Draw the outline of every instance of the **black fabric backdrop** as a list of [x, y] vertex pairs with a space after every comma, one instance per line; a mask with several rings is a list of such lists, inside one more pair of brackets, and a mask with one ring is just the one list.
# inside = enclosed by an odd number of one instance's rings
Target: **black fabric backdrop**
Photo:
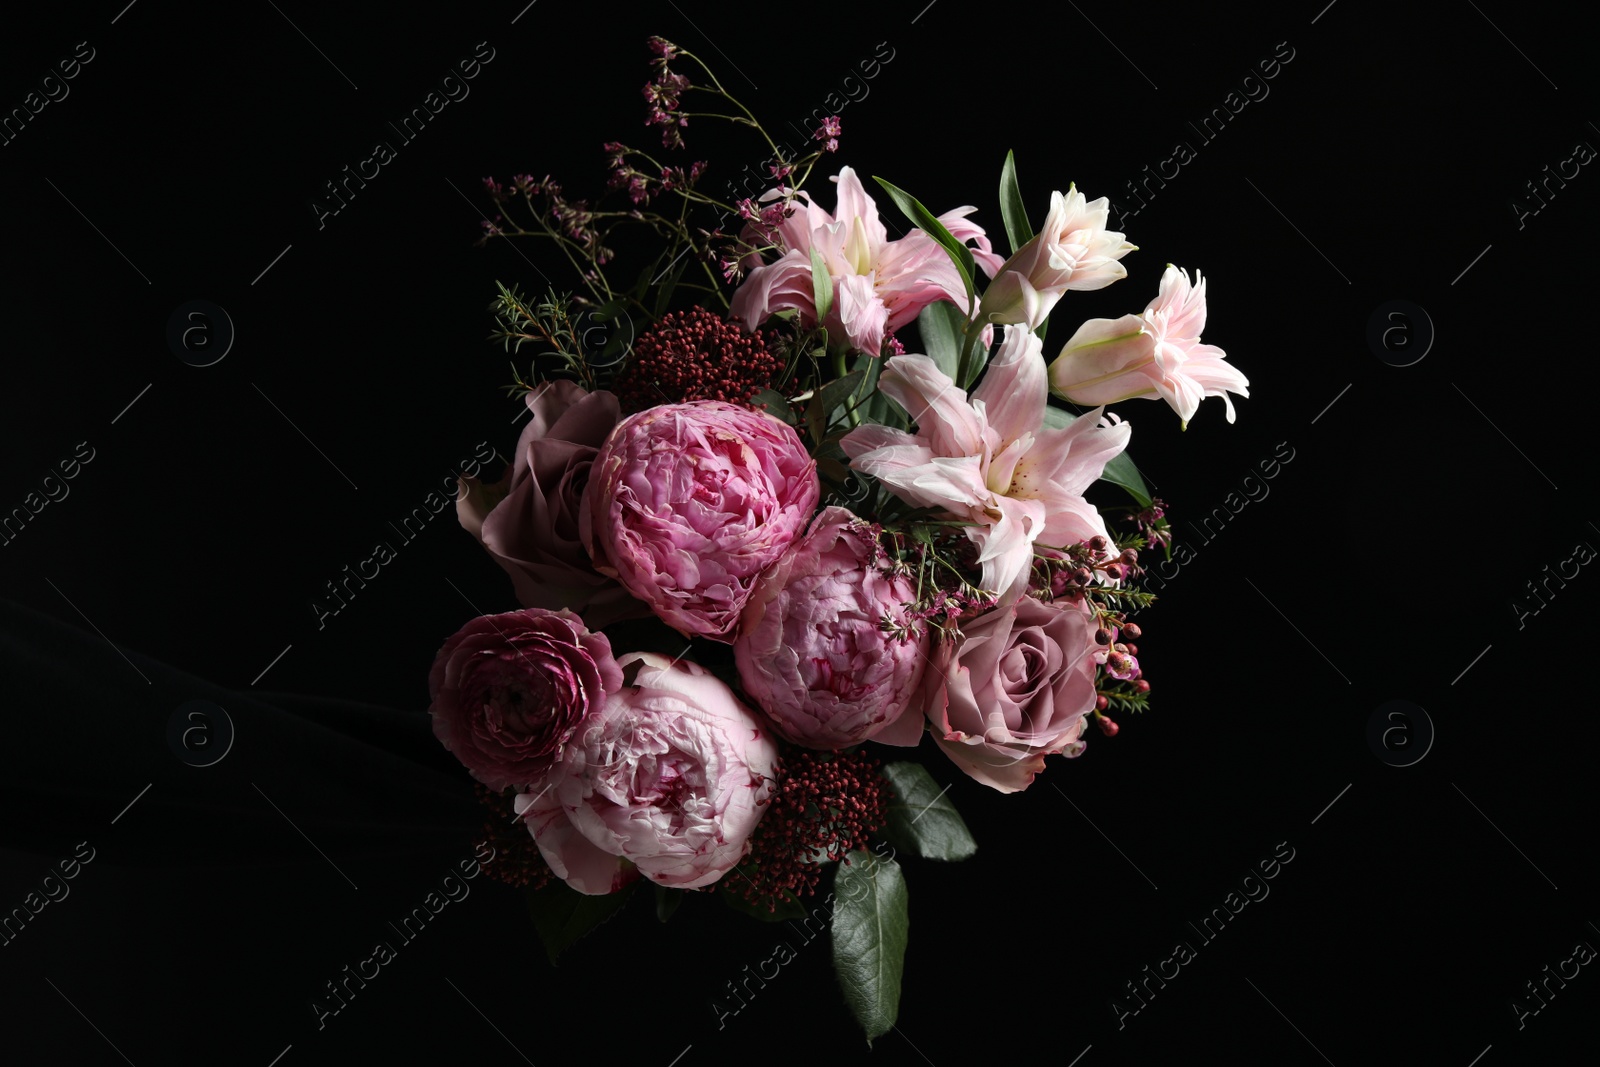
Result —
[[[1588, 641], [1599, 584], [1573, 547], [1600, 544], [1588, 433], [1597, 381], [1590, 313], [1596, 211], [1594, 65], [1575, 15], [1551, 5], [1396, 5], [987, 8], [915, 1], [838, 10], [695, 4], [604, 8], [551, 1], [448, 11], [246, 3], [224, 16], [197, 2], [113, 2], [6, 19], [0, 110], [56, 97], [8, 127], [0, 152], [8, 348], [0, 407], [0, 514], [48, 489], [56, 498], [0, 545], [4, 744], [0, 913], [19, 906], [63, 860], [93, 856], [0, 950], [6, 1063], [640, 1062], [960, 1062], [972, 1056], [1057, 1063], [1582, 1063], [1600, 984], [1573, 946], [1598, 944]], [[484, 342], [494, 281], [570, 284], [548, 248], [476, 247], [484, 175], [553, 174], [576, 196], [604, 181], [603, 140], [652, 145], [639, 98], [651, 32], [695, 50], [781, 136], [832, 110], [845, 124], [839, 161], [906, 186], [936, 211], [971, 202], [998, 238], [997, 172], [1010, 147], [1036, 219], [1053, 187], [1111, 196], [1134, 244], [1126, 282], [1064, 301], [1054, 343], [1080, 318], [1140, 310], [1167, 262], [1204, 270], [1211, 284], [1208, 334], [1252, 381], [1235, 426], [1208, 400], [1185, 433], [1164, 405], [1127, 402], [1134, 452], [1195, 554], [1167, 584], [1140, 643], [1156, 707], [1013, 797], [989, 792], [924, 750], [981, 844], [977, 858], [957, 866], [907, 859], [912, 933], [899, 1026], [868, 1052], [834, 987], [825, 943], [807, 944], [740, 1012], [720, 1019], [712, 1001], [791, 936], [694, 897], [663, 927], [642, 898], [551, 970], [514, 891], [480, 878], [409, 943], [388, 932], [471, 854], [483, 811], [427, 726], [426, 670], [441, 641], [474, 614], [514, 607], [509, 583], [445, 511], [403, 544], [390, 531], [484, 443], [505, 455], [516, 440], [506, 355]], [[220, 363], [186, 366], [167, 346], [168, 317], [194, 298], [225, 307], [237, 335]], [[168, 743], [173, 712], [193, 699], [225, 707], [236, 733], [220, 763], [189, 767]], [[1420, 763], [1388, 767], [1367, 740], [1370, 716], [1391, 699], [1425, 708], [1435, 735]], [[479, 75], [408, 144], [387, 130], [462, 60], [479, 57]], [[311, 601], [381, 540], [398, 556], [321, 626]], [[399, 955], [320, 1027], [311, 1001], [385, 939]], [[338, 213], [319, 218], [311, 202], [384, 139], [398, 152]], [[1214, 941], [1194, 930], [1260, 863], [1291, 855]], [[1367, 336], [1374, 311], [1393, 299], [1412, 304], [1400, 335], [1428, 353], [1411, 366]], [[756, 143], [699, 125], [687, 130], [693, 159], [760, 164]], [[1139, 1006], [1126, 992], [1183, 940], [1196, 955]], [[1270, 482], [1244, 480], [1288, 454]]]

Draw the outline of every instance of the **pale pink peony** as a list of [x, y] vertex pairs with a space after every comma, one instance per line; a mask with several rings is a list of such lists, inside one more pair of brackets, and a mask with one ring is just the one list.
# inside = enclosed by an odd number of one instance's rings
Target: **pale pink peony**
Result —
[[[919, 707], [912, 707], [927, 656], [928, 639], [924, 627], [909, 627], [904, 612], [917, 593], [909, 578], [888, 573], [871, 526], [843, 507], [830, 507], [819, 514], [809, 530], [763, 578], [747, 606], [733, 651], [743, 689], [767, 714], [777, 731], [791, 742], [814, 749], [840, 749], [870, 738], [887, 744], [916, 745], [924, 729]], [[885, 622], [899, 633], [886, 633]]]
[[1090, 202], [1071, 185], [1067, 194], [1053, 191], [1050, 210], [1040, 231], [1005, 262], [984, 294], [979, 313], [985, 322], [1000, 324], [1022, 323], [1036, 330], [1066, 291], [1100, 289], [1126, 276], [1126, 269], [1117, 261], [1137, 247], [1124, 241], [1124, 234], [1107, 230], [1111, 202], [1105, 196]]
[[541, 780], [562, 755], [575, 730], [622, 686], [622, 676], [605, 635], [589, 632], [573, 612], [532, 609], [475, 618], [447, 641], [436, 656], [429, 678], [432, 724], [436, 736], [480, 782], [495, 790], [524, 787]]
[[820, 486], [814, 464], [794, 430], [775, 417], [718, 401], [698, 401], [656, 407], [626, 418], [611, 435], [595, 460], [582, 519], [582, 536], [598, 570], [616, 578], [667, 623], [685, 634], [730, 642], [755, 581], [804, 529], [819, 502]]
[[1059, 430], [1042, 425], [1047, 405], [1046, 370], [1038, 337], [1013, 325], [970, 399], [925, 355], [890, 357], [881, 374], [878, 386], [906, 410], [918, 427], [915, 435], [879, 425], [857, 427], [840, 442], [855, 469], [880, 479], [895, 495], [919, 507], [936, 507], [976, 524], [966, 531], [978, 547], [984, 588], [1009, 600], [1020, 594], [1031, 568], [1034, 544], [1062, 547], [1100, 535], [1110, 539], [1098, 511], [1081, 496], [1109, 461], [1125, 449], [1132, 427], [1096, 409]]
[[[837, 174], [837, 211], [831, 215], [804, 192], [797, 193], [792, 214], [770, 231], [752, 223], [745, 235], [752, 244], [775, 243], [781, 255], [774, 262], [754, 267], [733, 298], [730, 315], [753, 330], [775, 312], [795, 308], [804, 327], [817, 325], [811, 251], [819, 251], [834, 285], [833, 303], [825, 322], [832, 339], [846, 339], [852, 348], [876, 357], [886, 337], [912, 321], [925, 306], [945, 300], [967, 306], [966, 287], [944, 248], [921, 229], [890, 241], [876, 205], [851, 167], [845, 167]], [[991, 278], [1003, 260], [992, 249], [984, 230], [966, 218], [977, 209], [969, 206], [947, 212], [938, 219], [962, 243], [972, 242], [973, 257]], [[764, 195], [764, 203], [783, 194], [776, 189]]]
[[1025, 789], [1043, 768], [1045, 755], [1079, 756], [1086, 744], [1081, 738], [1096, 698], [1096, 627], [1082, 606], [1046, 604], [1028, 596], [963, 624], [959, 640], [940, 644], [927, 675], [927, 713], [937, 744], [971, 777], [1004, 793]]
[[732, 869], [748, 852], [749, 836], [764, 813], [774, 785], [778, 750], [770, 731], [722, 682], [697, 665], [649, 653], [633, 653], [617, 661], [624, 671], [637, 662], [638, 676], [587, 723], [542, 791], [523, 792], [514, 802], [552, 871], [581, 893], [598, 896], [620, 888], [641, 873], [656, 884], [685, 889], [710, 885]]
[[1219, 396], [1225, 401], [1227, 422], [1235, 422], [1235, 410], [1228, 392], [1248, 397], [1248, 379], [1227, 361], [1223, 349], [1199, 341], [1206, 319], [1206, 283], [1197, 271], [1192, 287], [1186, 273], [1169, 264], [1161, 279], [1159, 292], [1141, 315], [1129, 315], [1116, 319], [1093, 319], [1085, 322], [1065, 345], [1049, 370], [1051, 391], [1076, 403], [1101, 405], [1138, 397], [1163, 399], [1179, 414], [1185, 428], [1204, 397]]
[[595, 628], [624, 618], [645, 615], [647, 610], [612, 578], [597, 573], [579, 535], [581, 504], [595, 455], [621, 417], [616, 396], [606, 391], [587, 392], [573, 382], [553, 379], [525, 396], [531, 416], [519, 439], [513, 465], [499, 484], [486, 485], [473, 478], [462, 478], [462, 491], [457, 498], [457, 513], [462, 526], [479, 539], [496, 563], [511, 576], [517, 601], [525, 607], [577, 610]]

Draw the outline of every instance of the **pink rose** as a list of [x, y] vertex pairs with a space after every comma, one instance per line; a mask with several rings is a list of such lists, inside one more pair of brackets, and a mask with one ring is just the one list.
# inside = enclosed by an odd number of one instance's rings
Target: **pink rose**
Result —
[[780, 556], [812, 516], [821, 492], [814, 464], [794, 430], [773, 416], [715, 400], [656, 406], [625, 419], [611, 434], [595, 461], [581, 533], [600, 572], [616, 576], [623, 586], [679, 632], [729, 642], [757, 577]]
[[494, 790], [535, 784], [558, 761], [577, 727], [622, 686], [622, 676], [605, 635], [589, 632], [574, 613], [536, 608], [475, 618], [444, 643], [436, 658], [429, 677], [434, 734], [478, 780]]
[[522, 432], [511, 470], [499, 486], [484, 486], [475, 479], [462, 478], [465, 491], [457, 497], [457, 514], [462, 525], [477, 538], [512, 579], [517, 600], [525, 607], [575, 610], [596, 628], [645, 611], [618, 583], [596, 571], [579, 536], [580, 507], [595, 455], [621, 417], [616, 396], [606, 391], [587, 392], [573, 382], [558, 380], [547, 382], [525, 398], [532, 415]]
[[697, 665], [648, 653], [622, 656], [618, 666], [640, 665], [633, 685], [622, 690], [582, 729], [543, 791], [520, 795], [515, 802], [549, 867], [577, 891], [594, 896], [617, 890], [641, 873], [649, 880], [668, 887], [697, 888], [713, 883], [739, 863], [749, 850], [749, 836], [765, 811], [775, 780], [777, 746], [766, 726], [722, 682]]
[[1004, 793], [1026, 789], [1051, 753], [1077, 757], [1086, 745], [1081, 736], [1096, 699], [1096, 629], [1084, 608], [1075, 605], [1055, 606], [1027, 597], [964, 624], [960, 642], [942, 644], [929, 671], [927, 712], [937, 743], [969, 776]]
[[[830, 507], [818, 515], [810, 530], [760, 581], [746, 609], [733, 651], [744, 691], [764, 709], [779, 733], [792, 742], [815, 749], [839, 749], [870, 738], [889, 744], [916, 745], [923, 731], [922, 716], [912, 706], [924, 669], [929, 641], [923, 627], [910, 634], [904, 610], [917, 597], [913, 582], [879, 568], [879, 551], [870, 526], [843, 507]], [[884, 619], [903, 632], [894, 636], [884, 630]]]

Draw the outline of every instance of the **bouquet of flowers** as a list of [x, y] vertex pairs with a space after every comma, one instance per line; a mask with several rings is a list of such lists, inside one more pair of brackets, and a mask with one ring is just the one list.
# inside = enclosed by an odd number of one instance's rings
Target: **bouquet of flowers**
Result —
[[[1141, 398], [1164, 399], [1187, 425], [1205, 396], [1246, 395], [1246, 378], [1200, 337], [1206, 319], [1205, 282], [1169, 265], [1143, 312], [1082, 323], [1047, 362], [1047, 319], [1064, 295], [1122, 280], [1131, 243], [1108, 229], [1109, 201], [1058, 190], [1035, 232], [1008, 153], [998, 200], [1011, 255], [1000, 255], [968, 205], [936, 215], [895, 184], [875, 182], [905, 222], [880, 215], [880, 202], [849, 166], [837, 171], [831, 212], [802, 186], [838, 148], [840, 121], [829, 117], [801, 150], [779, 145], [695, 55], [656, 37], [646, 101], [661, 153], [608, 142], [611, 202], [569, 199], [550, 177], [484, 181], [495, 208], [482, 239], [552, 242], [576, 271], [578, 289], [534, 296], [500, 285], [493, 339], [534, 354], [531, 372], [514, 374], [528, 416], [511, 467], [497, 484], [463, 477], [458, 518], [509, 575], [519, 610], [476, 617], [443, 644], [430, 675], [434, 732], [480, 784], [497, 877], [524, 888], [551, 959], [648, 881], [664, 922], [687, 891], [715, 894], [755, 919], [827, 919], [841, 989], [871, 1041], [895, 1022], [906, 937], [907, 888], [895, 855], [964, 860], [977, 847], [935, 774], [951, 764], [982, 785], [1007, 794], [1028, 788], [1052, 756], [1079, 757], [1091, 724], [1114, 737], [1117, 714], [1143, 711], [1151, 688], [1139, 661], [1140, 552], [1170, 549], [1170, 526], [1126, 452], [1132, 428], [1104, 405]], [[706, 192], [707, 161], [677, 161], [690, 121], [731, 123], [764, 139], [771, 188], [753, 199]], [[1097, 481], [1132, 500], [1101, 509], [1085, 497]], [[638, 266], [629, 285], [616, 279], [630, 255]], [[938, 749], [934, 774], [916, 760]], [[828, 884], [828, 908], [809, 901]]]

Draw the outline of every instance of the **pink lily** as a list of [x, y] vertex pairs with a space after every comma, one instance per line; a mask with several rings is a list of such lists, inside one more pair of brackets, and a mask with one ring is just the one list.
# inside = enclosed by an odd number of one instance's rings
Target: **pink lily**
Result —
[[[886, 337], [912, 321], [924, 307], [941, 300], [966, 305], [965, 286], [944, 249], [921, 229], [891, 241], [876, 206], [852, 168], [844, 167], [836, 178], [838, 198], [835, 213], [830, 214], [803, 191], [796, 196], [793, 213], [770, 228], [752, 223], [745, 235], [751, 242], [771, 241], [782, 253], [774, 262], [754, 267], [733, 297], [730, 316], [753, 329], [775, 312], [795, 308], [804, 327], [817, 325], [811, 253], [819, 252], [834, 286], [833, 302], [824, 323], [833, 339], [844, 339], [856, 350], [874, 356], [881, 352]], [[966, 218], [977, 209], [968, 205], [945, 213], [938, 219], [960, 242], [972, 242], [974, 259], [991, 278], [1003, 261], [992, 249], [984, 230]], [[774, 189], [762, 197], [763, 203], [777, 198], [782, 192]]]
[[879, 388], [906, 409], [918, 427], [915, 435], [880, 425], [862, 425], [840, 442], [854, 469], [875, 476], [897, 496], [919, 507], [936, 507], [973, 524], [966, 531], [978, 548], [984, 588], [1010, 601], [1021, 595], [1031, 569], [1034, 543], [1061, 547], [1108, 533], [1097, 510], [1082, 495], [1108, 462], [1125, 449], [1132, 427], [1097, 408], [1064, 428], [1046, 428], [1047, 380], [1041, 341], [1028, 329], [1010, 326], [981, 383], [969, 397], [925, 355], [891, 356], [880, 373]]

